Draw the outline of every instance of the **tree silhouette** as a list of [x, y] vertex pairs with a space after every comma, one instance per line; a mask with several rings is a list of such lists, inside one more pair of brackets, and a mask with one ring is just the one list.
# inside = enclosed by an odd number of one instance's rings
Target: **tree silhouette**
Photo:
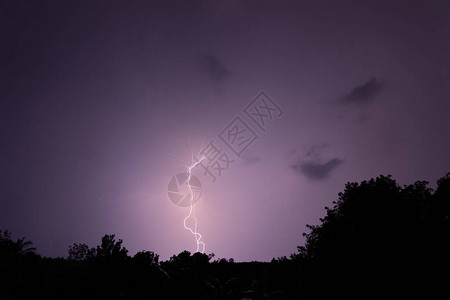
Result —
[[32, 243], [31, 241], [26, 241], [25, 238], [26, 237], [20, 238], [15, 242], [14, 243], [11, 239], [11, 233], [7, 230], [4, 231], [0, 230], [0, 251], [4, 252], [8, 252], [12, 255], [24, 255], [30, 253], [34, 253], [36, 249], [35, 247], [31, 247]]
[[0, 230], [0, 251], [3, 253], [12, 248], [12, 243], [13, 243], [11, 239], [11, 233], [7, 230], [4, 231]]
[[158, 266], [159, 262], [159, 255], [151, 251], [140, 251], [135, 254], [133, 258], [134, 262], [139, 265], [154, 266]]
[[300, 265], [301, 295], [306, 299], [322, 299], [339, 296], [352, 297], [363, 297], [367, 291], [371, 291], [371, 295], [380, 294], [416, 295], [420, 293], [429, 296], [430, 278], [439, 283], [436, 268], [429, 263], [443, 263], [449, 255], [444, 253], [449, 249], [443, 243], [450, 235], [448, 224], [448, 206], [449, 200], [448, 193], [449, 175], [438, 181], [438, 188], [435, 194], [427, 186], [428, 182], [420, 181], [402, 188], [389, 176], [383, 176], [359, 183], [347, 183], [344, 193], [339, 193], [339, 199], [332, 208], [325, 207], [327, 216], [320, 219], [321, 225], [308, 225], [309, 233], [305, 234], [306, 242], [304, 246], [298, 247], [299, 253], [292, 256]]
[[25, 241], [25, 237], [22, 238], [17, 240], [15, 244], [14, 242], [14, 249], [16, 254], [23, 255], [29, 253], [34, 253], [36, 249], [35, 247], [31, 247], [32, 243], [31, 241]]
[[431, 212], [433, 215], [433, 217], [436, 221], [444, 223], [447, 227], [450, 223], [450, 173], [447, 173], [444, 177], [440, 178], [437, 182], [438, 186], [436, 191], [433, 196], [433, 203], [434, 201], [433, 209]]
[[103, 236], [102, 241], [100, 246], [97, 246], [96, 253], [96, 257], [102, 259], [102, 258], [106, 259], [119, 260], [125, 260], [128, 256], [128, 250], [122, 246], [123, 241], [120, 239], [116, 242], [114, 234]]
[[89, 246], [88, 245], [83, 243], [79, 244], [75, 243], [71, 246], [69, 246], [68, 253], [68, 259], [70, 260], [79, 261], [83, 261], [85, 260], [94, 258], [96, 255], [96, 249], [94, 248], [89, 248]]

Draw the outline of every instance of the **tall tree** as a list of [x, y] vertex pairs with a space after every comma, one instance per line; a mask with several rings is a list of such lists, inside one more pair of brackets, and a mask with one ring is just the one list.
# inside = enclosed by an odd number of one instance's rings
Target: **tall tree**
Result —
[[304, 234], [307, 243], [299, 248], [299, 253], [292, 256], [299, 262], [302, 285], [301, 295], [307, 299], [320, 299], [339, 296], [352, 297], [364, 297], [365, 293], [403, 293], [408, 292], [412, 295], [419, 293], [427, 293], [428, 289], [422, 287], [430, 285], [430, 278], [437, 278], [438, 269], [430, 266], [431, 262], [442, 262], [449, 256], [443, 252], [444, 240], [449, 241], [450, 230], [444, 223], [449, 213], [443, 209], [449, 203], [448, 192], [445, 194], [450, 179], [448, 175], [438, 182], [438, 188], [435, 194], [427, 186], [428, 182], [420, 181], [402, 188], [389, 176], [383, 176], [359, 183], [347, 183], [344, 193], [339, 193], [339, 198], [332, 208], [326, 207], [326, 216], [320, 219], [321, 225], [307, 225], [311, 232]]

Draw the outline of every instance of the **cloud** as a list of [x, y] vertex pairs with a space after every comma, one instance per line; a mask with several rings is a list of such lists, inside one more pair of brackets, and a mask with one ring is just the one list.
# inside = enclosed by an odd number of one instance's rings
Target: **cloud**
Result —
[[321, 180], [326, 179], [329, 175], [331, 171], [341, 164], [343, 160], [336, 158], [334, 158], [329, 160], [329, 161], [325, 163], [307, 162], [299, 162], [295, 164], [291, 165], [291, 166], [295, 171], [299, 172], [310, 179], [315, 180]]
[[346, 104], [363, 105], [369, 103], [373, 98], [377, 96], [384, 87], [384, 83], [375, 77], [373, 77], [363, 84], [359, 85], [354, 88], [344, 97], [340, 99], [341, 104]]
[[231, 73], [225, 65], [220, 61], [218, 57], [210, 54], [199, 54], [197, 61], [197, 66], [203, 74], [204, 74], [212, 81], [217, 83], [223, 81], [229, 77]]
[[243, 159], [244, 163], [248, 165], [258, 163], [259, 163], [263, 160], [258, 156], [257, 156], [252, 153], [248, 151], [247, 150], [241, 158]]

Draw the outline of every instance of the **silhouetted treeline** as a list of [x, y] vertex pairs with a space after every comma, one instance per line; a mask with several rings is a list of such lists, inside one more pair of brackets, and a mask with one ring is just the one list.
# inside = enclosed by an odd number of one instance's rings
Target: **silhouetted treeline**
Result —
[[420, 181], [408, 186], [401, 187], [390, 177], [383, 176], [359, 183], [348, 183], [332, 208], [326, 207], [326, 216], [320, 219], [321, 224], [317, 226], [307, 226], [311, 231], [307, 233], [305, 246], [299, 247], [299, 253], [292, 256], [294, 262], [298, 263], [300, 295], [305, 299], [328, 299], [332, 297], [361, 298], [371, 297], [404, 299], [411, 296], [415, 298], [419, 296], [426, 299], [437, 299], [448, 296], [446, 291], [449, 285], [450, 225], [450, 173], [438, 181], [438, 189], [434, 192], [427, 186], [428, 182]]
[[115, 235], [105, 235], [98, 246], [92, 248], [85, 244], [74, 244], [69, 246], [67, 258], [44, 258], [37, 254], [31, 243], [23, 238], [14, 241], [8, 231], [0, 231], [0, 299], [27, 299], [41, 297], [48, 299], [273, 299], [319, 299], [344, 298], [361, 299], [377, 297], [392, 298], [422, 297], [429, 299], [447, 298], [449, 282], [450, 224], [450, 173], [439, 180], [436, 191], [431, 190], [423, 180], [402, 188], [389, 176], [383, 176], [359, 183], [348, 183], [331, 208], [325, 207], [326, 215], [320, 219], [320, 225], [308, 225], [305, 246], [298, 246], [298, 252], [287, 257], [275, 258], [269, 263], [258, 262], [236, 263], [231, 259], [214, 259], [214, 254], [191, 253], [184, 251], [161, 263], [157, 254], [151, 251], [142, 251], [130, 256], [121, 239], [116, 240]]

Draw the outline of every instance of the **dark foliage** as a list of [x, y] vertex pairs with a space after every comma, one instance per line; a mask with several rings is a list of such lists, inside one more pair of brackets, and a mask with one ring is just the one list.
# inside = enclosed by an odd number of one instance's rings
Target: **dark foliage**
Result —
[[306, 245], [300, 247], [297, 255], [292, 256], [299, 265], [299, 276], [300, 292], [304, 299], [325, 299], [333, 297], [364, 298], [369, 296], [392, 297], [421, 296], [428, 298], [441, 295], [444, 291], [449, 266], [450, 212], [449, 173], [447, 176], [439, 180], [437, 192], [433, 193], [424, 180], [402, 188], [390, 177], [383, 176], [360, 183], [347, 183], [344, 193], [339, 193], [339, 199], [332, 208], [326, 208], [326, 215], [318, 226], [308, 226], [310, 232], [306, 235]]
[[13, 241], [8, 231], [0, 231], [0, 299], [28, 299], [32, 298], [63, 299], [279, 299], [382, 298], [406, 298], [412, 296], [430, 299], [443, 298], [449, 281], [450, 225], [450, 173], [438, 181], [438, 189], [434, 191], [427, 187], [428, 182], [420, 181], [408, 186], [401, 187], [390, 177], [383, 176], [359, 183], [348, 183], [332, 208], [325, 207], [326, 213], [318, 225], [308, 225], [309, 233], [305, 233], [306, 243], [290, 258], [282, 257], [267, 263], [257, 262], [235, 263], [233, 259], [214, 259], [214, 253], [210, 255], [185, 251], [173, 256], [167, 261], [159, 262], [159, 256], [151, 251], [141, 251], [130, 257], [121, 239], [116, 241], [115, 235], [104, 235], [99, 246], [91, 248], [87, 245], [75, 243], [69, 247], [68, 258], [43, 258], [36, 253], [30, 242], [23, 238]]

